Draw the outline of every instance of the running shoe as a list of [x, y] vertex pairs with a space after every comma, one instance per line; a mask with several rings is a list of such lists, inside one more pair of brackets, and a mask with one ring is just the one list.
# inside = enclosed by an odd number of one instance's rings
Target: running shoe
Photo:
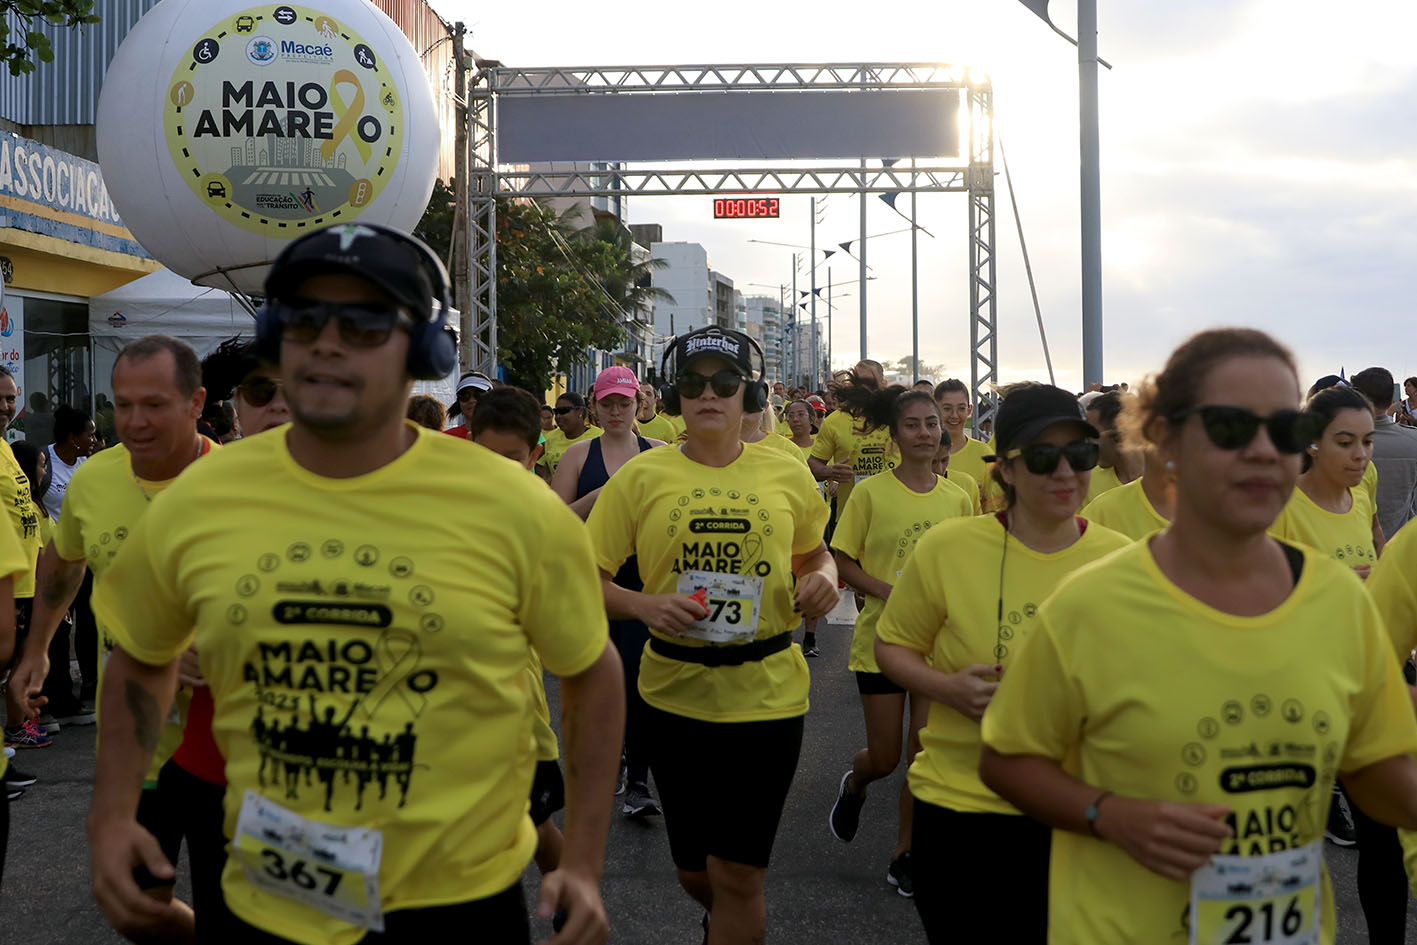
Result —
[[858, 831], [860, 814], [866, 797], [849, 791], [848, 784], [853, 771], [849, 770], [842, 776], [837, 797], [829, 816], [829, 827], [833, 836], [843, 842], [851, 842]]
[[627, 785], [627, 766], [623, 753], [621, 760], [614, 792], [615, 797], [625, 793]]
[[37, 720], [32, 720], [30, 724], [33, 724], [41, 733], [49, 735], [58, 733], [61, 727], [59, 722], [52, 714], [45, 712], [40, 715]]
[[28, 787], [36, 783], [38, 779], [35, 775], [25, 772], [12, 764], [7, 766], [3, 777], [3, 781], [6, 787], [12, 789]]
[[55, 708], [54, 716], [59, 726], [79, 726], [96, 724], [96, 713], [92, 705], [87, 705], [77, 700], [72, 703], [61, 708]]
[[5, 746], [3, 749], [3, 753], [6, 758], [13, 758], [15, 755], [15, 750], [13, 747]]
[[810, 645], [803, 648], [804, 657], [811, 658], [816, 658], [820, 656], [818, 648], [814, 645]]
[[888, 869], [887, 882], [896, 889], [898, 895], [907, 898], [913, 898], [914, 894], [911, 864], [911, 853], [907, 850], [898, 857], [892, 860]]
[[650, 793], [646, 784], [635, 783], [628, 786], [622, 808], [622, 812], [628, 817], [637, 819], [662, 814], [661, 809], [654, 797]]
[[5, 728], [4, 740], [5, 744], [16, 748], [27, 749], [48, 747], [52, 742], [52, 738], [40, 730], [33, 720], [27, 719], [21, 726], [14, 728]]
[[1358, 840], [1356, 830], [1348, 810], [1346, 798], [1339, 794], [1334, 794], [1329, 811], [1326, 837], [1337, 846], [1351, 847], [1356, 845]]
[[25, 792], [23, 788], [10, 788], [6, 787], [7, 799], [9, 802], [13, 802], [20, 798]]

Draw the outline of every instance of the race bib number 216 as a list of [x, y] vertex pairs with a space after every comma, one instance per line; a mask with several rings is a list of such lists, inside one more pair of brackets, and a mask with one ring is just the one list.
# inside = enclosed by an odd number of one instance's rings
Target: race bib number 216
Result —
[[1193, 875], [1191, 883], [1191, 924], [1190, 945], [1317, 945], [1319, 940], [1322, 851], [1317, 844], [1255, 857], [1217, 856]]

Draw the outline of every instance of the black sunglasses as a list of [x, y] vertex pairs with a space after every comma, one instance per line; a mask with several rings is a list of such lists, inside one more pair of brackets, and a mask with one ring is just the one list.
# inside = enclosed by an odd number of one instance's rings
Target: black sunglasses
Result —
[[707, 386], [711, 386], [718, 397], [729, 397], [738, 391], [743, 381], [742, 376], [734, 371], [726, 369], [709, 376], [695, 372], [685, 372], [677, 375], [675, 384], [681, 396], [688, 399], [696, 399], [702, 396]]
[[1035, 443], [1007, 452], [1006, 458], [1022, 457], [1027, 470], [1036, 475], [1051, 475], [1058, 467], [1061, 459], [1067, 459], [1071, 469], [1076, 472], [1091, 470], [1097, 466], [1100, 456], [1100, 445], [1091, 441], [1074, 441], [1061, 446], [1048, 443]]
[[1213, 445], [1222, 450], [1235, 450], [1243, 448], [1252, 442], [1261, 426], [1265, 428], [1271, 441], [1279, 452], [1290, 454], [1301, 454], [1314, 438], [1314, 419], [1298, 410], [1284, 409], [1263, 417], [1245, 408], [1221, 405], [1199, 405], [1172, 415], [1171, 420], [1178, 425], [1194, 414], [1199, 416], [1206, 434]]
[[396, 327], [413, 328], [413, 320], [399, 308], [375, 303], [328, 303], [304, 299], [271, 301], [272, 313], [283, 326], [282, 339], [298, 344], [310, 344], [318, 337], [330, 319], [335, 318], [340, 340], [349, 347], [366, 348], [380, 347], [388, 341]]
[[256, 377], [241, 383], [238, 387], [243, 399], [250, 405], [257, 408], [267, 406], [281, 389], [282, 385], [279, 379], [268, 377]]
[[573, 410], [584, 409], [583, 407], [571, 406], [558, 406], [552, 409], [556, 415], [565, 415], [573, 411]]

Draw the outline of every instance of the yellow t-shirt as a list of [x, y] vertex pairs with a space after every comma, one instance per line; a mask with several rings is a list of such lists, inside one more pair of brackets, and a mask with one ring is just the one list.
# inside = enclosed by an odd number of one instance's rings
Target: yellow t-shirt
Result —
[[532, 697], [534, 713], [533, 732], [537, 761], [556, 761], [559, 756], [559, 745], [554, 731], [551, 726], [550, 712], [545, 691], [542, 663], [532, 647], [526, 671]]
[[808, 461], [805, 453], [787, 438], [778, 433], [767, 433], [763, 439], [750, 445], [779, 451], [799, 461], [805, 466]]
[[572, 444], [593, 439], [600, 436], [603, 432], [601, 428], [589, 426], [581, 436], [571, 440], [561, 431], [559, 427], [545, 434], [544, 452], [538, 463], [546, 465], [551, 473], [554, 473], [566, 451]]
[[650, 421], [637, 421], [641, 435], [648, 438], [659, 439], [666, 443], [672, 442], [679, 432], [679, 428], [667, 414], [657, 413]]
[[978, 481], [968, 474], [954, 469], [950, 467], [945, 470], [944, 477], [965, 491], [972, 499], [973, 514], [977, 515], [982, 514], [982, 493]]
[[1293, 543], [1301, 543], [1317, 550], [1352, 568], [1375, 565], [1377, 558], [1372, 533], [1374, 508], [1366, 490], [1361, 487], [1349, 487], [1352, 502], [1348, 512], [1339, 514], [1320, 508], [1299, 486], [1294, 489], [1289, 500], [1269, 531], [1273, 537]]
[[[1093, 524], [1067, 549], [1051, 553], [1038, 553], [1010, 535], [1005, 559], [1005, 532], [996, 514], [943, 523], [921, 540], [896, 584], [877, 625], [877, 638], [925, 654], [933, 668], [943, 673], [955, 673], [972, 664], [1003, 664], [1006, 679], [1034, 628], [1039, 604], [1069, 573], [1128, 544], [1123, 536]], [[979, 723], [942, 704], [931, 703], [927, 724], [920, 734], [922, 748], [907, 772], [911, 794], [925, 802], [963, 812], [1017, 814], [1018, 810], [982, 784], [978, 772], [981, 744]], [[1002, 597], [1003, 620], [997, 620]]]
[[1093, 469], [1091, 473], [1089, 489], [1082, 506], [1084, 510], [1100, 496], [1123, 485], [1116, 472], [1115, 467], [1103, 467], [1099, 465]]
[[851, 415], [839, 410], [826, 416], [821, 423], [809, 455], [830, 465], [844, 462], [852, 465], [856, 479], [838, 484], [837, 499], [838, 516], [848, 499], [856, 482], [889, 469], [893, 469], [899, 460], [899, 452], [889, 434], [888, 428], [882, 427], [868, 433], [859, 433], [859, 426]]
[[[56, 553], [65, 561], [83, 561], [92, 573], [95, 583], [105, 574], [139, 519], [150, 509], [150, 501], [180, 477], [159, 482], [138, 479], [133, 472], [129, 453], [121, 443], [93, 455], [75, 470], [64, 497], [53, 536]], [[180, 745], [191, 691], [183, 685], [177, 692], [173, 715], [166, 721], [144, 782], [155, 783], [162, 767]], [[101, 704], [104, 668], [116, 642], [102, 618], [96, 618], [99, 675], [97, 704]], [[205, 451], [219, 445], [203, 437]]]
[[[948, 519], [974, 516], [974, 501], [958, 485], [938, 476], [935, 488], [927, 493], [914, 492], [892, 472], [864, 480], [840, 513], [831, 546], [856, 560], [869, 575], [893, 586], [900, 578], [901, 572], [920, 539], [934, 526]], [[881, 673], [874, 654], [876, 625], [887, 601], [868, 595], [856, 620], [850, 651], [848, 669], [853, 672]]]
[[1167, 527], [1169, 521], [1159, 513], [1146, 495], [1142, 485], [1142, 479], [1138, 478], [1106, 493], [1084, 509], [1083, 517], [1120, 533], [1134, 541]]
[[[1364, 585], [1373, 600], [1389, 636], [1398, 665], [1402, 664], [1417, 646], [1417, 591], [1413, 582], [1417, 572], [1417, 529], [1403, 528], [1388, 542], [1382, 555]], [[1404, 852], [1405, 867], [1411, 884], [1417, 890], [1417, 832], [1399, 829], [1398, 833]]]
[[1371, 460], [1364, 472], [1360, 485], [1368, 494], [1372, 508], [1376, 510], [1377, 504], [1377, 495], [1378, 475], [1376, 466]]
[[[316, 476], [294, 461], [280, 432], [241, 440], [188, 469], [147, 511], [96, 588], [93, 607], [120, 645], [145, 663], [165, 664], [195, 640], [214, 701], [213, 735], [226, 762], [225, 832], [233, 838], [247, 791], [320, 824], [378, 829], [383, 837], [378, 884], [383, 911], [457, 903], [496, 894], [517, 881], [537, 845], [528, 810], [535, 760], [533, 695], [526, 681], [532, 645], [549, 670], [565, 676], [583, 672], [603, 653], [608, 631], [588, 535], [574, 513], [522, 467], [478, 446], [408, 424], [417, 435], [403, 455], [374, 472], [342, 480]], [[350, 945], [364, 930], [289, 898], [258, 889], [245, 875], [240, 857], [250, 855], [259, 871], [261, 842], [246, 837], [229, 859], [222, 879], [226, 903], [241, 920], [298, 943]]]
[[[0, 529], [0, 578], [9, 578], [17, 582], [26, 574], [33, 575], [35, 563], [27, 548], [13, 529]], [[0, 751], [0, 776], [7, 770], [8, 760]]]
[[[681, 572], [708, 571], [762, 579], [756, 640], [790, 631], [800, 620], [793, 612], [795, 587], [790, 558], [820, 547], [829, 512], [816, 493], [814, 480], [804, 467], [778, 451], [745, 446], [737, 459], [724, 468], [707, 467], [691, 460], [678, 448], [646, 451], [623, 466], [603, 488], [588, 521], [600, 569], [613, 575], [631, 555], [636, 555], [645, 594], [676, 593]], [[793, 645], [762, 660], [735, 666], [710, 667], [665, 657], [645, 647], [637, 685], [647, 703], [664, 711], [706, 721], [723, 722], [770, 720], [800, 716], [808, 710], [809, 673], [800, 648]], [[682, 646], [712, 646], [720, 644], [664, 633], [651, 626], [652, 634]]]
[[994, 454], [993, 447], [971, 437], [966, 437], [965, 444], [961, 449], [951, 454], [949, 465], [949, 470], [956, 470], [969, 476], [979, 483], [985, 483], [989, 481], [990, 464], [984, 461], [983, 457]]
[[13, 596], [17, 599], [33, 598], [35, 589], [35, 571], [41, 546], [40, 541], [39, 520], [44, 516], [34, 504], [28, 478], [16, 461], [10, 444], [0, 436], [0, 503], [7, 510], [12, 527], [30, 564], [26, 574], [15, 575]]
[[[983, 722], [984, 742], [1003, 755], [1030, 754], [1069, 762], [1084, 782], [1122, 795], [1164, 801], [1228, 805], [1235, 837], [1221, 853], [1252, 856], [1323, 841], [1334, 776], [1417, 749], [1417, 723], [1374, 605], [1350, 570], [1305, 547], [1300, 581], [1281, 605], [1260, 617], [1240, 617], [1216, 611], [1185, 593], [1162, 574], [1145, 540], [1106, 561], [1077, 573], [1044, 602], [1035, 637], [1003, 679]], [[1050, 942], [1059, 945], [1183, 942], [1187, 940], [1189, 885], [1151, 873], [1116, 845], [1071, 832], [1054, 831], [1050, 877]], [[1321, 944], [1334, 942], [1333, 902], [1324, 872]]]

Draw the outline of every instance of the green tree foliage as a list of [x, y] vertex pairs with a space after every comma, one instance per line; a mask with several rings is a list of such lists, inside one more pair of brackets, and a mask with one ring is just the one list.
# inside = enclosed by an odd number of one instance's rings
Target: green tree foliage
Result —
[[[663, 260], [634, 261], [630, 232], [609, 219], [581, 228], [574, 210], [561, 217], [531, 200], [500, 201], [497, 206], [497, 295], [499, 359], [511, 383], [536, 392], [550, 388], [553, 375], [587, 361], [587, 349], [614, 350], [626, 342], [626, 319], [657, 301], [672, 301], [671, 295], [650, 285], [651, 272], [667, 265]], [[449, 257], [454, 217], [454, 190], [439, 181], [415, 233], [446, 261]]]
[[0, 0], [0, 62], [7, 64], [11, 75], [18, 76], [35, 71], [35, 59], [47, 63], [53, 61], [54, 55], [50, 38], [35, 27], [47, 23], [70, 28], [99, 23], [102, 18], [93, 12], [95, 0]]

